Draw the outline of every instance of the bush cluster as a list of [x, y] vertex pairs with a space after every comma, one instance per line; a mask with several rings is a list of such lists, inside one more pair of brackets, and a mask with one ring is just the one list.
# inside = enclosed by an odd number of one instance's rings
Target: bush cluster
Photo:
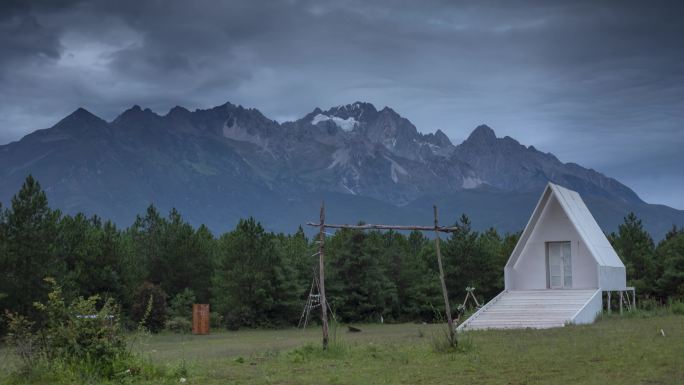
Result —
[[118, 308], [112, 299], [103, 300], [96, 296], [85, 298], [80, 297], [68, 303], [64, 298], [62, 289], [53, 278], [45, 278], [46, 282], [51, 289], [45, 302], [33, 304], [42, 316], [40, 322], [31, 321], [25, 316], [8, 312], [8, 332], [6, 341], [9, 346], [13, 347], [22, 363], [21, 372], [31, 373], [32, 369], [44, 364], [50, 368], [66, 367], [76, 371], [85, 371], [90, 376], [110, 378], [116, 374], [116, 369], [128, 362], [134, 362], [134, 357], [127, 349], [126, 338], [121, 326]]

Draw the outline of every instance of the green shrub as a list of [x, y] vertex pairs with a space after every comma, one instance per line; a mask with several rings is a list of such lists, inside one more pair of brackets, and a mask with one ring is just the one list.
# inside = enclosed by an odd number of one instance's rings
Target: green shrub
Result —
[[137, 289], [134, 298], [131, 314], [134, 321], [144, 326], [153, 333], [157, 333], [163, 329], [166, 322], [167, 314], [166, 295], [160, 287], [149, 282], [145, 282]]
[[[653, 298], [649, 297], [645, 297], [647, 298], [640, 299], [638, 303], [638, 307], [640, 310], [651, 311], [657, 310], [661, 308], [662, 304], [658, 301]], [[616, 306], [619, 306], [619, 302], [618, 305]]]
[[187, 333], [191, 332], [192, 328], [192, 324], [190, 320], [186, 318], [182, 317], [173, 317], [166, 322], [166, 329], [173, 332], [180, 333]]
[[169, 309], [169, 317], [171, 318], [180, 317], [188, 319], [192, 318], [192, 306], [196, 301], [194, 293], [191, 289], [185, 288], [183, 291], [177, 294], [171, 299]]
[[34, 330], [36, 324], [26, 317], [8, 312], [6, 316], [8, 322], [9, 332], [6, 338], [8, 345], [17, 355], [22, 365], [16, 376], [16, 381], [20, 383], [62, 383], [66, 384], [99, 383], [104, 379], [115, 380], [124, 383], [130, 383], [135, 375], [148, 380], [158, 379], [166, 376], [165, 372], [130, 351], [121, 325], [118, 308], [112, 300], [101, 301], [96, 295], [86, 299], [80, 297], [67, 303], [63, 297], [61, 288], [54, 279], [46, 278], [47, 283], [51, 290], [45, 303], [33, 303], [40, 313], [40, 319], [45, 320], [38, 329]]
[[242, 319], [238, 317], [235, 313], [228, 313], [224, 319], [225, 325], [228, 330], [235, 331], [239, 330], [240, 326], [243, 324]]
[[37, 360], [39, 353], [39, 347], [37, 335], [33, 331], [34, 323], [26, 317], [6, 311], [7, 325], [7, 333], [5, 340], [8, 346], [12, 347], [15, 353], [18, 357], [21, 363], [20, 371], [29, 375]]
[[224, 326], [224, 321], [223, 317], [220, 313], [216, 312], [210, 312], [210, 324], [211, 328], [219, 329], [220, 328]]
[[669, 305], [671, 313], [677, 315], [684, 315], [684, 302], [675, 300], [671, 301]]
[[68, 304], [64, 300], [61, 288], [54, 279], [46, 278], [46, 282], [50, 285], [52, 290], [48, 295], [47, 303], [34, 303], [35, 307], [46, 315], [47, 322], [40, 331], [42, 344], [41, 348], [48, 362], [62, 360], [69, 364], [77, 364], [94, 372], [98, 375], [110, 377], [113, 373], [112, 363], [117, 359], [128, 356], [125, 336], [121, 328], [118, 309], [111, 299], [106, 300], [98, 309], [97, 304], [100, 300], [98, 296], [92, 296], [87, 299], [80, 297]]

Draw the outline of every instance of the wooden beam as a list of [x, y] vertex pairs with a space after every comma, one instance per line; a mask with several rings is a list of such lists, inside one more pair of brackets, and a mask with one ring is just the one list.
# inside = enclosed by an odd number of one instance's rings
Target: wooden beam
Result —
[[324, 259], [325, 239], [325, 207], [322, 201], [320, 211], [320, 221], [319, 226], [320, 230], [319, 235], [319, 297], [321, 309], [321, 315], [323, 336], [322, 345], [324, 350], [326, 350], [328, 346], [329, 335], [327, 311], [327, 303], [325, 289]]
[[445, 304], [445, 308], [449, 333], [449, 342], [451, 346], [454, 346], [456, 342], [454, 335], [454, 330], [452, 317], [446, 284], [445, 281], [442, 260], [441, 256], [439, 232], [438, 215], [437, 209], [436, 205], [433, 206], [434, 218], [435, 242], [436, 255], [438, 263], [440, 280]]
[[[323, 227], [326, 228], [347, 229], [370, 230], [398, 230], [411, 231], [415, 230], [422, 231], [430, 231], [450, 233], [456, 232], [461, 229], [458, 227], [430, 226], [419, 226], [397, 225], [368, 224], [360, 225], [336, 224], [324, 224]], [[307, 222], [306, 225], [316, 227], [321, 227], [320, 223]]]

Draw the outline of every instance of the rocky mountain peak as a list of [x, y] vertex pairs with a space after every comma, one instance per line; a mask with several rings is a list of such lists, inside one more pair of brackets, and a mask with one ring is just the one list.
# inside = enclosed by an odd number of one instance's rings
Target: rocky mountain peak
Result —
[[54, 128], [59, 131], [82, 132], [86, 132], [90, 130], [93, 130], [99, 127], [103, 127], [107, 124], [104, 120], [83, 108], [79, 108], [73, 112], [55, 125]]
[[340, 119], [346, 121], [346, 125], [358, 125], [362, 123], [369, 123], [373, 121], [377, 118], [378, 112], [374, 105], [370, 103], [357, 101], [351, 104], [337, 106], [331, 108], [326, 111], [314, 111], [314, 117], [318, 116], [319, 117], [318, 121], [321, 121], [323, 117], [328, 117], [328, 119], [333, 120], [337, 123], [341, 123]]
[[77, 122], [93, 122], [91, 121], [103, 122], [103, 120], [89, 111], [83, 108], [78, 108], [68, 116], [61, 120], [58, 124], [64, 123]]
[[185, 108], [180, 106], [176, 106], [169, 110], [169, 111], [166, 116], [174, 118], [175, 117], [184, 117], [188, 116], [192, 113], [191, 112]]
[[433, 134], [432, 133], [425, 135], [426, 141], [440, 147], [449, 147], [453, 146], [453, 144], [445, 133], [439, 129]]
[[337, 106], [330, 109], [325, 114], [331, 114], [340, 117], [352, 117], [359, 118], [366, 114], [373, 114], [377, 113], [377, 109], [375, 107], [372, 103], [358, 101], [351, 104]]
[[138, 123], [144, 120], [152, 118], [157, 118], [161, 117], [148, 108], [143, 109], [138, 105], [134, 105], [119, 115], [113, 122], [115, 124], [124, 124], [128, 122], [134, 122]]
[[475, 128], [469, 136], [466, 141], [467, 142], [485, 144], [493, 142], [497, 139], [496, 135], [493, 129], [488, 126], [483, 124]]

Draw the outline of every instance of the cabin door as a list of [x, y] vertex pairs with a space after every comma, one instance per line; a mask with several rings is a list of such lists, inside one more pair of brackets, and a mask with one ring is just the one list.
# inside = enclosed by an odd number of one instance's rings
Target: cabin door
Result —
[[549, 287], [553, 289], [564, 288], [572, 288], [572, 266], [570, 242], [547, 242], [548, 268], [548, 281]]

